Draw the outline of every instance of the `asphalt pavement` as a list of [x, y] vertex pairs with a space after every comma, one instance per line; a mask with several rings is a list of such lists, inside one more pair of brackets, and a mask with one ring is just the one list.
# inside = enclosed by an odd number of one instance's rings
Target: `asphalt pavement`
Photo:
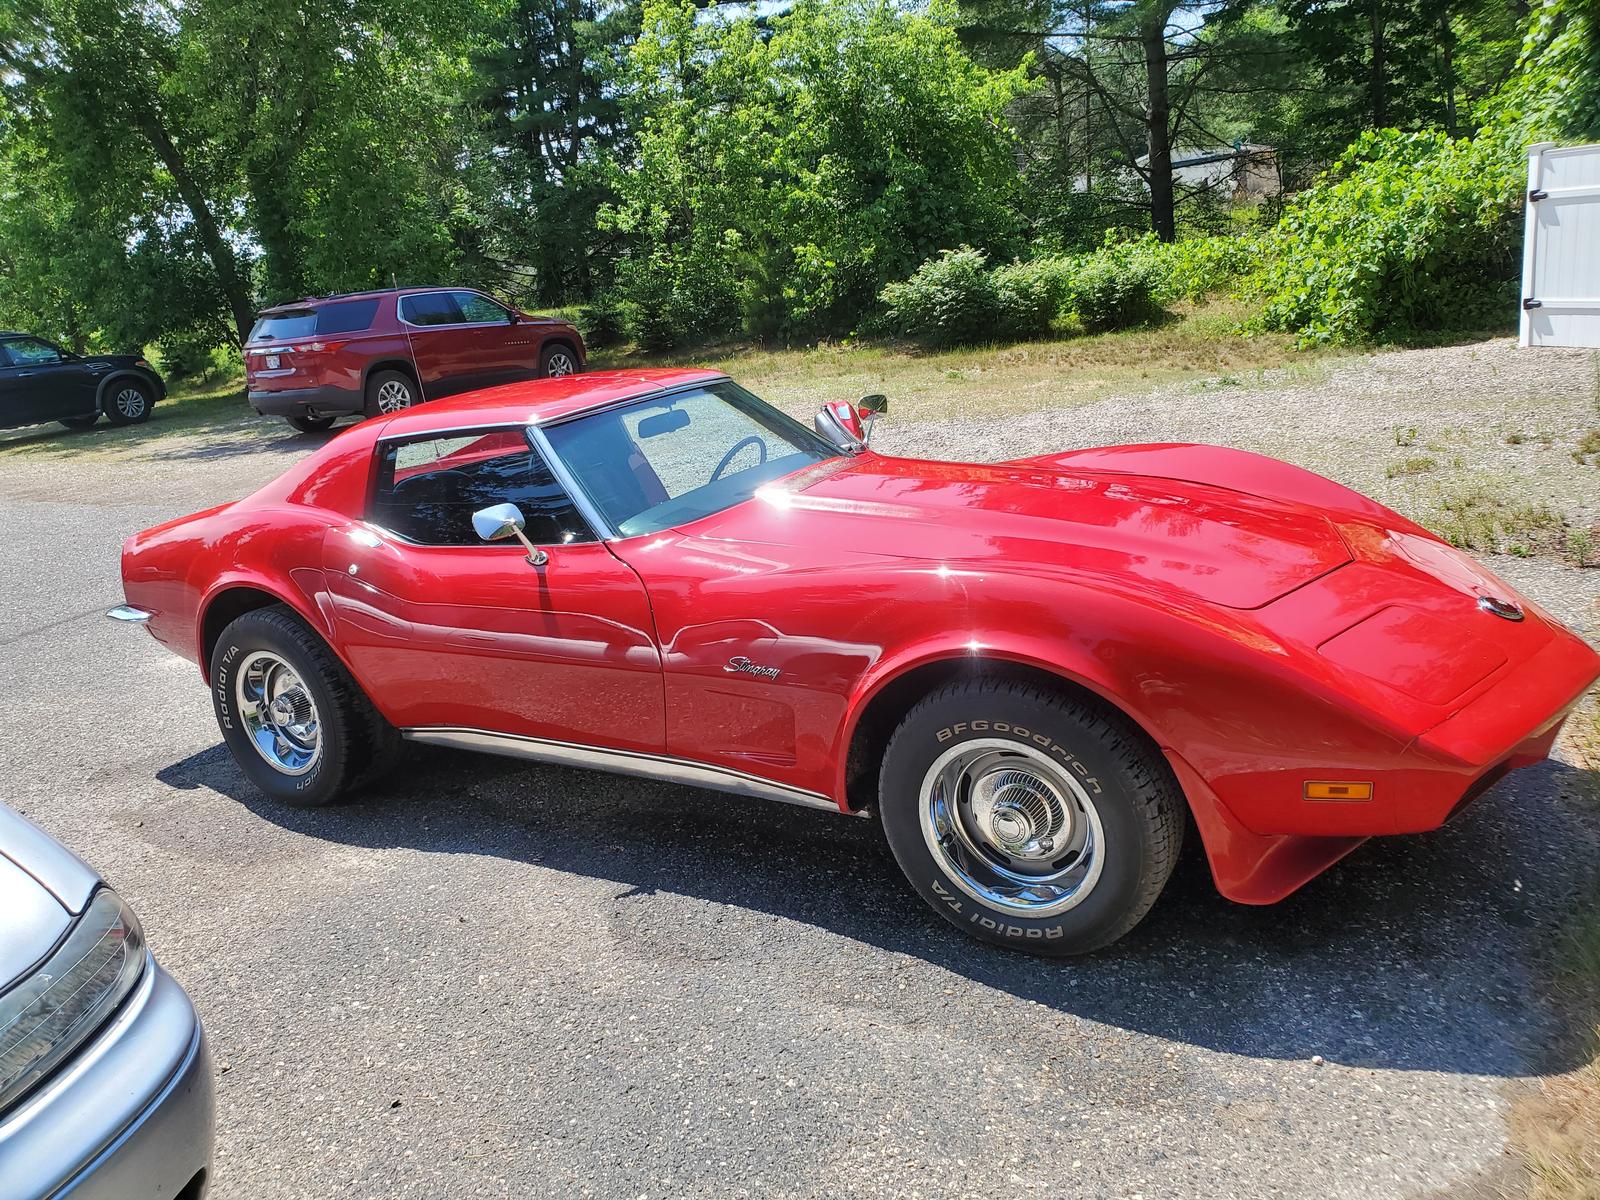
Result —
[[[1504, 1172], [1507, 1104], [1528, 1078], [1568, 1068], [1536, 971], [1573, 899], [1593, 883], [1597, 837], [1583, 815], [1577, 770], [1558, 760], [1512, 775], [1443, 832], [1371, 843], [1281, 905], [1255, 910], [1221, 900], [1192, 854], [1148, 920], [1127, 940], [1086, 961], [1039, 961], [968, 941], [924, 907], [898, 873], [875, 823], [689, 789], [443, 751], [414, 750], [405, 770], [356, 805], [304, 813], [272, 804], [247, 785], [222, 747], [197, 670], [101, 612], [120, 600], [116, 550], [127, 533], [264, 481], [315, 439], [278, 439], [269, 452], [151, 462], [0, 462], [0, 796], [87, 857], [136, 906], [156, 954], [188, 989], [204, 1019], [220, 1075], [216, 1197], [828, 1196], [1383, 1197], [1463, 1192]], [[1567, 567], [1496, 563], [1539, 599], [1542, 579]]]

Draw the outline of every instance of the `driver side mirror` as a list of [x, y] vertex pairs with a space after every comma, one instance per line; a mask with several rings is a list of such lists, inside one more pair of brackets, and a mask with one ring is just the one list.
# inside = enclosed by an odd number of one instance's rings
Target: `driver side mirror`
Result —
[[515, 504], [504, 503], [479, 510], [472, 515], [473, 530], [482, 541], [490, 542], [516, 538], [527, 551], [527, 562], [536, 567], [545, 565], [548, 561], [548, 554], [531, 543], [524, 533], [525, 520], [521, 511]]
[[866, 394], [854, 405], [844, 402], [830, 402], [823, 404], [814, 419], [814, 427], [820, 435], [849, 453], [858, 453], [868, 445], [877, 418], [888, 413], [888, 398], [882, 394]]
[[814, 427], [818, 434], [847, 453], [857, 454], [866, 448], [866, 429], [855, 407], [845, 401], [825, 402], [814, 417]]

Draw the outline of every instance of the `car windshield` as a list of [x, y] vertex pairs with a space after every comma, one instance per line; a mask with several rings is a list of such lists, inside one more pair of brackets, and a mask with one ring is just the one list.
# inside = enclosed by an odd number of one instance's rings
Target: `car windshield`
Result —
[[701, 518], [749, 499], [761, 485], [809, 465], [841, 454], [834, 446], [733, 383], [724, 381], [642, 400], [551, 426], [545, 431], [552, 449], [597, 509], [622, 536], [646, 534]]

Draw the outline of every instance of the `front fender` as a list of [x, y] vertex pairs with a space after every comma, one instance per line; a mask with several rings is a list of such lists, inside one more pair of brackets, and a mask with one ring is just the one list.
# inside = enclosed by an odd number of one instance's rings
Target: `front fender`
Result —
[[[934, 662], [1014, 663], [1051, 675], [1112, 705], [1146, 734], [1168, 761], [1194, 815], [1220, 891], [1237, 901], [1266, 902], [1283, 896], [1369, 834], [1381, 831], [1372, 812], [1309, 810], [1299, 797], [1308, 762], [1332, 772], [1329, 778], [1363, 778], [1373, 764], [1397, 764], [1410, 739], [1352, 703], [1322, 675], [1312, 652], [1277, 635], [1261, 614], [1223, 609], [1177, 595], [1123, 592], [1056, 579], [997, 579], [984, 579], [984, 600], [969, 604], [958, 632], [935, 633], [888, 647], [852, 690], [837, 755], [836, 795], [844, 798], [849, 748], [875, 698], [911, 672]], [[1346, 828], [1330, 824], [1333, 816], [1351, 823]]]
[[123, 368], [114, 371], [101, 379], [96, 390], [96, 408], [103, 412], [107, 396], [113, 383], [120, 380], [133, 379], [153, 389], [155, 402], [165, 398], [166, 390], [159, 378], [133, 368]]

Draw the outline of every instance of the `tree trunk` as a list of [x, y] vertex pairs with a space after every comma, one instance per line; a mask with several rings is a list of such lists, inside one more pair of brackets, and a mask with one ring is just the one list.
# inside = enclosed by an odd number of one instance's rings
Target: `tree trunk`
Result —
[[1388, 120], [1386, 90], [1386, 28], [1383, 7], [1384, 0], [1369, 0], [1371, 47], [1369, 81], [1369, 102], [1373, 128], [1387, 128]]
[[1449, 4], [1441, 4], [1439, 11], [1439, 31], [1441, 50], [1444, 97], [1444, 121], [1447, 134], [1453, 139], [1458, 136], [1454, 52], [1455, 37]]
[[157, 155], [168, 170], [195, 223], [196, 234], [217, 275], [218, 283], [232, 316], [238, 345], [243, 347], [254, 321], [254, 312], [248, 289], [238, 270], [238, 264], [231, 247], [221, 233], [203, 193], [187, 166], [183, 156], [171, 139], [158, 114], [152, 107], [143, 106], [138, 115], [140, 125]]
[[1172, 167], [1167, 48], [1165, 33], [1168, 9], [1162, 4], [1147, 15], [1139, 28], [1145, 62], [1148, 102], [1146, 117], [1148, 168], [1152, 229], [1162, 242], [1172, 242], [1176, 239]]

